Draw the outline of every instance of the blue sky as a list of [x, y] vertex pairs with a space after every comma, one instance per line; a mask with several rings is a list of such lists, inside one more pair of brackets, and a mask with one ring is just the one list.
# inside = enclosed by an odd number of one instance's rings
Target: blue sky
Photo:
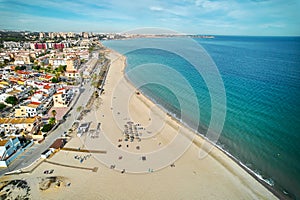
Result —
[[59, 31], [66, 32], [71, 31], [78, 32], [82, 31], [101, 32], [122, 32], [138, 28], [147, 27], [154, 27], [171, 29], [181, 33], [196, 34], [242, 35], [300, 35], [300, 0], [223, 0], [219, 1], [213, 0], [167, 0], [163, 1], [155, 0], [90, 0], [0, 0], [0, 29], [42, 31]]

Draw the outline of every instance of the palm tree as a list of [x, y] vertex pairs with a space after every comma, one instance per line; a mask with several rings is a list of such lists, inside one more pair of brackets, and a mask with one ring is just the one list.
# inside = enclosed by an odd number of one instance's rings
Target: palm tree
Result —
[[55, 72], [55, 76], [58, 81], [60, 77], [60, 72]]
[[54, 125], [56, 121], [57, 120], [53, 117], [51, 117], [48, 122], [50, 125]]
[[55, 117], [57, 113], [56, 110], [52, 110], [51, 113], [54, 119], [57, 119]]

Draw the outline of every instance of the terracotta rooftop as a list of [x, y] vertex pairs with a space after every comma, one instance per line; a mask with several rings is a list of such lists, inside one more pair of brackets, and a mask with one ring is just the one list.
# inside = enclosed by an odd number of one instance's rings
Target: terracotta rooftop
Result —
[[50, 79], [54, 76], [49, 75], [45, 75], [44, 79], [45, 78], [46, 79]]
[[31, 103], [26, 106], [33, 108], [37, 108], [39, 105], [40, 104], [35, 104]]
[[44, 86], [44, 89], [50, 89], [51, 87], [51, 86], [47, 84], [47, 85]]
[[62, 92], [58, 92], [53, 95], [59, 95], [64, 93]]
[[30, 104], [36, 105], [40, 105], [42, 103], [36, 102], [31, 102]]
[[37, 117], [33, 118], [0, 118], [0, 124], [17, 124], [30, 123], [34, 123], [36, 121]]
[[6, 144], [8, 140], [0, 140], [0, 146], [5, 146], [5, 144]]
[[51, 148], [58, 149], [62, 148], [65, 144], [66, 143], [65, 139], [56, 139], [58, 140], [54, 141], [50, 147]]

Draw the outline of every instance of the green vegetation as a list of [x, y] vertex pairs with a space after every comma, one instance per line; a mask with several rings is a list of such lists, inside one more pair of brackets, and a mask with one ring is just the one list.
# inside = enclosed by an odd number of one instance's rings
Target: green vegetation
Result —
[[48, 122], [49, 124], [53, 126], [56, 122], [56, 121], [55, 117], [51, 117]]
[[[52, 110], [51, 112], [54, 119], [55, 119], [56, 114], [57, 114], [56, 110]], [[50, 119], [51, 119], [51, 118], [50, 117]]]
[[53, 77], [51, 81], [53, 83], [58, 83], [59, 81], [59, 79], [55, 77]]
[[5, 104], [1, 103], [0, 104], [0, 110], [2, 110], [7, 106]]
[[[51, 124], [45, 124], [41, 130], [43, 132], [49, 132], [53, 127], [53, 125]], [[51, 118], [50, 117], [50, 119], [51, 119]]]
[[25, 37], [23, 36], [8, 36], [4, 37], [1, 37], [0, 40], [1, 44], [3, 41], [8, 41], [19, 42], [26, 41]]
[[60, 66], [53, 71], [60, 72], [65, 72], [66, 71], [66, 67], [68, 66], [65, 65], [58, 65]]
[[39, 71], [41, 68], [41, 66], [40, 65], [36, 65], [31, 67], [33, 68], [31, 69]]
[[16, 66], [15, 69], [15, 71], [20, 70], [26, 70], [26, 66]]
[[82, 106], [78, 106], [76, 110], [78, 112], [79, 112], [84, 108]]
[[10, 96], [6, 98], [5, 101], [7, 103], [12, 105], [16, 105], [18, 103], [18, 99], [14, 96]]
[[1, 68], [7, 65], [7, 63], [8, 65], [10, 61], [6, 59], [4, 59], [4, 62], [0, 63], [0, 66]]
[[30, 62], [33, 63], [34, 63], [35, 60], [36, 59], [30, 56]]
[[90, 46], [92, 47], [89, 47], [88, 51], [89, 49], [89, 53], [91, 53], [93, 50], [94, 52], [95, 46]]

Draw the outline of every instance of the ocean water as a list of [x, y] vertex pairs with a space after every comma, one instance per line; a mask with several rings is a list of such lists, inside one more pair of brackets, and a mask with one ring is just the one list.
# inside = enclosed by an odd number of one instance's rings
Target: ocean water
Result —
[[[288, 198], [299, 199], [300, 195], [300, 81], [300, 37], [249, 37], [227, 36], [217, 36], [213, 39], [193, 39], [196, 43], [201, 45], [215, 63], [223, 81], [226, 94], [226, 104], [219, 107], [226, 106], [226, 116], [224, 126], [217, 144], [236, 158], [262, 178], [278, 191]], [[141, 80], [147, 80], [150, 84], [145, 85], [140, 88], [146, 95], [179, 118], [181, 118], [180, 107], [178, 96], [188, 103], [187, 111], [188, 115], [185, 119], [188, 125], [199, 125], [197, 129], [200, 134], [206, 135], [212, 114], [212, 104], [210, 93], [205, 81], [193, 66], [185, 59], [172, 52], [157, 48], [145, 47], [145, 42], [154, 43], [158, 41], [162, 43], [171, 38], [162, 38], [158, 39], [142, 39], [105, 41], [104, 45], [123, 53], [127, 56], [127, 72], [137, 67], [147, 65], [149, 72], [127, 77], [137, 86]], [[198, 102], [192, 102], [190, 96], [180, 82], [166, 70], [158, 71], [155, 65], [163, 65], [175, 70], [185, 78], [194, 90]], [[154, 76], [174, 82], [176, 94], [165, 87], [151, 82]], [[200, 110], [199, 116], [195, 116], [193, 110], [197, 106]], [[179, 49], [184, 44], [178, 43]]]

